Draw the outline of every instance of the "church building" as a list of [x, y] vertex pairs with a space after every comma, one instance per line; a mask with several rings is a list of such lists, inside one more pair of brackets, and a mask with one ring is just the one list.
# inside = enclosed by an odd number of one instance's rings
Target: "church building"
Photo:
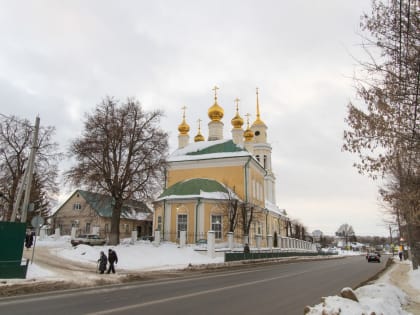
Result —
[[231, 120], [231, 137], [225, 138], [223, 134], [224, 124], [222, 120], [224, 116], [224, 110], [218, 103], [216, 86], [214, 92], [214, 103], [208, 110], [209, 123], [207, 141], [202, 134], [200, 120], [198, 124], [198, 131], [191, 143], [190, 138], [190, 127], [187, 122], [184, 106], [182, 121], [178, 128], [178, 147], [168, 158], [164, 190], [154, 203], [154, 231], [158, 230], [162, 239], [174, 242], [179, 241], [181, 231], [186, 231], [186, 243], [193, 244], [207, 238], [207, 231], [214, 231], [216, 243], [226, 243], [228, 233], [232, 233], [236, 244], [248, 243], [252, 245], [259, 241], [263, 247], [268, 245], [270, 238], [276, 248], [279, 236], [286, 236], [286, 223], [288, 219], [286, 213], [276, 205], [275, 194], [276, 179], [271, 166], [271, 146], [267, 141], [267, 132], [268, 128], [261, 118], [258, 89], [256, 95], [256, 118], [251, 126], [247, 115], [246, 127], [244, 130], [244, 120], [239, 113], [239, 100], [236, 99], [236, 112]]

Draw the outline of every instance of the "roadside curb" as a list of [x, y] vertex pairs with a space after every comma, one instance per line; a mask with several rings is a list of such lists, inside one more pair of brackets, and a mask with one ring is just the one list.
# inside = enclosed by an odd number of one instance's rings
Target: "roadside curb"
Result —
[[298, 256], [289, 256], [291, 257], [278, 258], [274, 258], [252, 259], [220, 263], [210, 264], [189, 265], [187, 268], [181, 269], [186, 271], [222, 269], [225, 268], [237, 267], [245, 265], [253, 265], [276, 264], [284, 264], [296, 262], [300, 262], [304, 261], [305, 262], [325, 260], [336, 259], [342, 259], [346, 256], [322, 256], [318, 257], [310, 256], [306, 257]]

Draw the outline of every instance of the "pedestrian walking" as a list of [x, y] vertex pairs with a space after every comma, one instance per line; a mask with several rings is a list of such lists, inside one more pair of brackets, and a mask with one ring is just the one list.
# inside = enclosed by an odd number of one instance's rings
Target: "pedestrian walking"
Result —
[[102, 275], [105, 271], [107, 266], [107, 257], [102, 250], [100, 253], [100, 258], [98, 260], [98, 269]]
[[34, 236], [32, 232], [28, 231], [27, 230], [25, 237], [25, 247], [28, 249], [32, 247], [33, 243]]
[[404, 260], [403, 259], [403, 252], [400, 250], [398, 254], [400, 261]]
[[250, 253], [250, 249], [248, 244], [246, 243], [244, 247], [244, 253], [246, 254]]
[[117, 255], [115, 251], [111, 249], [109, 249], [108, 253], [108, 257], [109, 265], [107, 273], [109, 274], [110, 272], [115, 273], [115, 269], [114, 264], [116, 264], [118, 263], [118, 259]]

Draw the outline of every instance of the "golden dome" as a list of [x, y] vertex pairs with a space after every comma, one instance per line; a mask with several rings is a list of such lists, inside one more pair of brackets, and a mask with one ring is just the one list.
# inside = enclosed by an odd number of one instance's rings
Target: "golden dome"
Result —
[[249, 128], [245, 130], [244, 135], [245, 141], [248, 142], [252, 140], [254, 136], [254, 134], [251, 129], [250, 130]]
[[244, 132], [244, 137], [246, 142], [248, 142], [252, 141], [252, 140], [254, 136], [254, 134], [252, 130], [250, 129], [249, 124], [249, 118], [250, 114], [245, 115], [247, 116], [247, 128]]
[[196, 142], [205, 141], [205, 139], [203, 135], [199, 132], [194, 138], [195, 143]]
[[217, 100], [217, 91], [218, 87], [216, 85], [213, 90], [214, 90], [215, 95], [214, 97], [215, 101], [213, 105], [208, 110], [208, 117], [213, 121], [219, 121], [223, 118], [224, 114], [224, 112], [223, 108], [218, 105]]
[[182, 122], [178, 127], [178, 131], [181, 132], [179, 133], [185, 135], [186, 133], [187, 135], [190, 129], [189, 125], [186, 122], [184, 118]]
[[186, 123], [185, 116], [185, 111], [186, 107], [185, 106], [181, 109], [183, 109], [183, 119], [181, 123], [178, 127], [178, 131], [179, 131], [181, 135], [187, 135], [190, 129], [189, 125]]
[[235, 129], [241, 129], [244, 123], [243, 119], [239, 116], [239, 113], [237, 113], [233, 119], [231, 121], [232, 124]]
[[205, 139], [203, 135], [201, 133], [201, 119], [198, 119], [198, 132], [196, 136], [194, 137], [194, 141], [196, 142], [205, 141]]
[[231, 120], [232, 126], [236, 129], [241, 129], [244, 122], [242, 118], [240, 116], [238, 110], [238, 106], [239, 98], [235, 99], [236, 105], [236, 113], [235, 117]]
[[215, 102], [213, 106], [209, 108], [208, 113], [208, 117], [213, 121], [219, 121], [223, 118], [224, 112], [223, 108], [222, 108]]

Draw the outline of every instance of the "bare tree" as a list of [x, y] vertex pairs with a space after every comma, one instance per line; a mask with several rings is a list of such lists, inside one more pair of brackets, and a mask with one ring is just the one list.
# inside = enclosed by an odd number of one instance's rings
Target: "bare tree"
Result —
[[[32, 144], [32, 135], [34, 128], [28, 120], [19, 118], [15, 116], [5, 116], [0, 114], [0, 190], [2, 194], [3, 212], [0, 216], [5, 221], [11, 220], [10, 219], [18, 192], [18, 188], [22, 181]], [[37, 193], [32, 193], [29, 202], [33, 202], [40, 199], [52, 200], [58, 191], [57, 179], [58, 173], [58, 163], [61, 159], [62, 155], [58, 150], [58, 144], [52, 141], [55, 131], [54, 127], [48, 126], [40, 128], [39, 133], [34, 170], [36, 174], [36, 180], [39, 188]]]
[[415, 245], [420, 242], [420, 232], [417, 236], [411, 232], [420, 227], [416, 222], [420, 209], [418, 205], [419, 196], [420, 160], [420, 129], [419, 102], [420, 80], [420, 2], [409, 0], [392, 0], [385, 3], [381, 1], [372, 1], [372, 13], [363, 15], [361, 23], [362, 29], [371, 36], [364, 39], [364, 46], [370, 61], [360, 63], [363, 72], [356, 77], [356, 92], [366, 106], [361, 107], [349, 103], [347, 121], [349, 128], [344, 134], [345, 143], [343, 149], [358, 155], [360, 159], [356, 166], [361, 173], [365, 173], [374, 178], [386, 175], [385, 180], [393, 182], [380, 192], [385, 201], [391, 204], [401, 227], [406, 231], [409, 244], [413, 251], [413, 266], [416, 270], [420, 254], [420, 246]]
[[148, 112], [144, 111], [137, 100], [129, 98], [126, 102], [122, 103], [113, 98], [107, 97], [97, 106], [92, 114], [87, 114], [84, 126], [84, 131], [82, 136], [72, 141], [69, 151], [78, 163], [66, 173], [66, 179], [76, 185], [84, 185], [93, 190], [112, 196], [114, 201], [113, 206], [109, 244], [114, 245], [119, 244], [119, 225], [121, 213], [124, 202], [130, 199], [135, 199], [143, 201], [152, 199], [161, 188], [168, 149], [168, 135], [158, 126], [163, 113], [158, 110]]
[[343, 237], [345, 240], [346, 247], [347, 246], [349, 241], [356, 236], [352, 226], [346, 223], [341, 225], [336, 233], [335, 232], [336, 236]]
[[256, 210], [254, 205], [249, 203], [241, 203], [239, 210], [240, 222], [240, 224], [242, 228], [243, 235], [249, 237], [249, 233], [251, 225], [254, 219], [255, 212]]
[[[227, 202], [224, 202], [219, 205], [223, 210], [224, 213], [227, 218], [228, 222], [228, 232], [235, 232], [235, 230], [238, 224], [239, 218], [240, 201], [236, 195], [235, 192], [235, 187], [233, 187], [233, 190], [228, 189], [227, 195], [228, 199]], [[228, 187], [226, 184], [224, 185]]]

